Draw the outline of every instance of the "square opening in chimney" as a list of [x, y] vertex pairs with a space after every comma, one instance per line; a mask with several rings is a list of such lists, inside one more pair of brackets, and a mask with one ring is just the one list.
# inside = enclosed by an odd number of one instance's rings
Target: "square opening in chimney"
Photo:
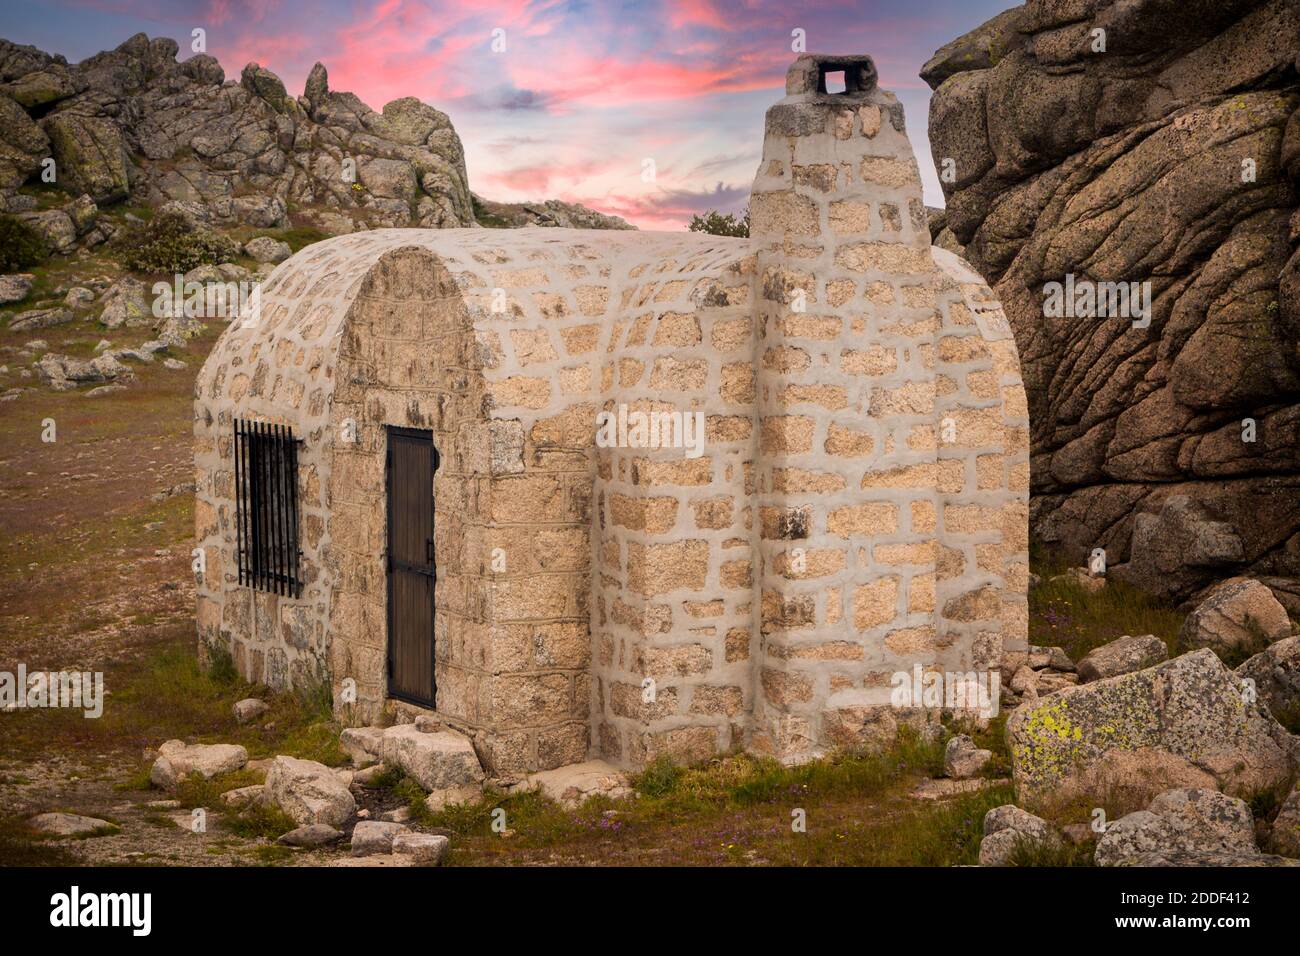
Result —
[[823, 91], [829, 94], [840, 94], [846, 92], [847, 88], [846, 83], [846, 73], [844, 70], [826, 71], [822, 77], [822, 84]]

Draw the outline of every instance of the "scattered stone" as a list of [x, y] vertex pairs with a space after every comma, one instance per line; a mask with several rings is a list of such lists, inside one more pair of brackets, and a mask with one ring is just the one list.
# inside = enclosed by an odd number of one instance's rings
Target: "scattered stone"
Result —
[[1209, 851], [1227, 851], [1237, 853], [1257, 853], [1253, 819], [1248, 805], [1243, 801], [1212, 789], [1181, 788], [1168, 791], [1155, 798], [1148, 809], [1131, 813], [1109, 824], [1097, 843], [1095, 861], [1098, 866], [1115, 866], [1144, 853], [1199, 853]]
[[72, 321], [74, 317], [73, 313], [68, 309], [59, 307], [51, 308], [30, 310], [19, 313], [9, 322], [9, 331], [14, 332], [23, 332], [63, 325]]
[[269, 705], [257, 698], [246, 698], [235, 703], [232, 708], [234, 716], [238, 724], [246, 724], [265, 714], [269, 709]]
[[140, 327], [152, 324], [154, 318], [151, 309], [146, 301], [144, 286], [139, 280], [129, 276], [116, 281], [102, 296], [103, 307], [99, 321], [105, 328], [113, 329], [124, 327]]
[[322, 823], [337, 827], [349, 819], [356, 810], [355, 801], [347, 786], [341, 782], [331, 769], [320, 763], [281, 755], [275, 758], [267, 775], [266, 790], [269, 800], [300, 824]]
[[1218, 788], [1240, 796], [1284, 786], [1300, 759], [1294, 739], [1270, 717], [1243, 705], [1239, 681], [1210, 650], [1199, 650], [1140, 671], [1063, 689], [1049, 697], [1023, 704], [1009, 718], [1006, 729], [1018, 799], [1033, 807], [1051, 802], [1093, 801], [1093, 807], [1109, 799], [1140, 806], [1172, 787]]
[[944, 771], [949, 778], [961, 780], [975, 777], [988, 763], [992, 757], [992, 751], [977, 748], [972, 738], [963, 733], [950, 739], [946, 745], [944, 757]]
[[1046, 668], [1064, 672], [1072, 672], [1076, 671], [1076, 665], [1061, 647], [1041, 647], [1031, 645], [1028, 649], [1028, 664], [1037, 671]]
[[112, 343], [106, 339], [101, 339], [97, 344], [94, 350], [96, 354], [101, 353], [112, 348]]
[[909, 796], [913, 799], [931, 801], [946, 799], [991, 787], [1009, 784], [1010, 780], [1002, 779], [977, 778], [959, 780], [947, 778], [924, 778], [910, 791]]
[[1263, 651], [1266, 647], [1291, 635], [1290, 621], [1284, 608], [1266, 586], [1248, 578], [1231, 578], [1216, 586], [1185, 620], [1179, 633], [1179, 645], [1184, 648], [1209, 648], [1227, 660], [1240, 661], [1242, 657]]
[[424, 866], [436, 866], [440, 864], [448, 851], [450, 840], [445, 836], [425, 833], [409, 832], [400, 832], [391, 840], [392, 854], [410, 856], [416, 864]]
[[1008, 804], [989, 810], [985, 816], [983, 826], [984, 837], [981, 841], [979, 851], [979, 866], [1010, 866], [1017, 852], [1024, 848], [1051, 848], [1061, 845], [1061, 837], [1048, 822], [1013, 805]]
[[1126, 635], [1093, 650], [1079, 661], [1078, 670], [1080, 681], [1086, 683], [1137, 671], [1153, 666], [1167, 659], [1168, 653], [1165, 643], [1153, 635], [1131, 636]]
[[412, 818], [413, 814], [409, 806], [403, 806], [390, 811], [385, 812], [380, 818], [386, 822], [389, 822], [402, 824], [406, 823]]
[[77, 235], [73, 221], [67, 213], [61, 210], [45, 210], [21, 213], [18, 218], [25, 222], [40, 234], [49, 250], [56, 253], [65, 254], [70, 252], [75, 248]]
[[187, 364], [183, 361], [173, 358], [167, 358], [162, 363], [164, 367], [170, 370], [181, 370], [187, 368]]
[[86, 307], [94, 301], [95, 295], [92, 290], [82, 287], [74, 287], [69, 289], [64, 298], [64, 303], [68, 308], [77, 309]]
[[381, 764], [376, 763], [355, 772], [352, 778], [352, 782], [362, 787], [369, 788], [378, 780], [385, 775], [387, 769]]
[[520, 789], [539, 789], [548, 797], [566, 808], [576, 807], [592, 796], [603, 796], [613, 799], [620, 799], [630, 796], [632, 792], [625, 774], [605, 760], [596, 759], [535, 773], [527, 777]]
[[386, 728], [378, 727], [350, 727], [342, 730], [340, 737], [340, 746], [349, 756], [356, 767], [365, 767], [377, 763], [381, 758], [382, 744]]
[[18, 273], [0, 276], [0, 305], [6, 305], [19, 302], [26, 298], [30, 291], [34, 277], [32, 274]]
[[127, 390], [125, 385], [108, 385], [98, 386], [89, 390], [85, 393], [85, 397], [90, 398], [102, 397]]
[[151, 809], [160, 810], [179, 809], [181, 805], [178, 800], [170, 799], [149, 801], [144, 805]]
[[99, 830], [104, 836], [111, 832], [117, 832], [120, 828], [108, 821], [96, 818], [65, 812], [51, 812], [37, 815], [28, 821], [30, 826], [40, 832], [47, 834], [66, 837], [82, 836], [96, 833]]
[[394, 839], [399, 834], [408, 832], [406, 827], [400, 824], [380, 821], [362, 821], [355, 826], [351, 839], [351, 855], [356, 856], [363, 856], [379, 854], [388, 854], [394, 852]]
[[289, 258], [292, 254], [291, 248], [287, 243], [265, 236], [261, 236], [248, 241], [244, 246], [244, 253], [259, 263], [279, 263]]
[[1026, 664], [1017, 669], [1010, 683], [1010, 687], [1015, 693], [1036, 696], [1039, 677], [1037, 672]]
[[362, 857], [341, 857], [330, 861], [328, 865], [339, 867], [376, 867], [380, 868], [393, 867], [413, 867], [417, 865], [413, 857], [406, 855], [388, 854], [384, 855], [370, 855]]
[[1086, 568], [1071, 568], [1066, 573], [1049, 578], [1051, 583], [1061, 582], [1074, 584], [1089, 594], [1097, 594], [1105, 588], [1106, 582], [1104, 576], [1092, 575]]
[[280, 836], [277, 842], [283, 845], [307, 848], [319, 847], [336, 841], [343, 837], [343, 832], [325, 824], [311, 824], [298, 827]]
[[263, 785], [251, 786], [233, 789], [222, 793], [220, 799], [225, 806], [236, 809], [241, 809], [261, 801], [265, 795], [265, 789]]
[[187, 745], [179, 740], [169, 740], [159, 747], [159, 755], [151, 769], [150, 779], [154, 785], [170, 791], [193, 772], [207, 779], [245, 767], [248, 759], [246, 750], [243, 746], [226, 744], [197, 744]]

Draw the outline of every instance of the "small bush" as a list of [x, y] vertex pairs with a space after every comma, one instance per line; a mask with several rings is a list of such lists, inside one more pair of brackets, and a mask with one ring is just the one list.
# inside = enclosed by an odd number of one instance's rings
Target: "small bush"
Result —
[[148, 222], [130, 224], [118, 242], [123, 264], [135, 271], [149, 273], [185, 273], [201, 265], [211, 265], [229, 261], [239, 254], [239, 245], [224, 235], [195, 224], [179, 212], [171, 211], [157, 215]]
[[13, 273], [42, 262], [49, 256], [49, 250], [41, 234], [27, 223], [12, 216], [0, 216], [0, 273]]
[[748, 209], [739, 218], [732, 214], [721, 214], [711, 209], [703, 215], [693, 215], [687, 231], [700, 232], [718, 236], [748, 238], [750, 234], [750, 219]]

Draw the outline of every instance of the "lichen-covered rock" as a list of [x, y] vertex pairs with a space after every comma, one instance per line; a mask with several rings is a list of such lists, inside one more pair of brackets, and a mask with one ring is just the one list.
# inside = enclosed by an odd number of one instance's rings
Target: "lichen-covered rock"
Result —
[[28, 273], [18, 273], [0, 276], [0, 305], [6, 305], [22, 301], [29, 294], [34, 276]]
[[374, 764], [382, 759], [382, 749], [385, 727], [350, 727], [343, 729], [340, 735], [340, 745], [357, 767], [366, 767]]
[[55, 209], [36, 212], [21, 213], [18, 218], [25, 222], [39, 233], [49, 250], [59, 253], [67, 253], [75, 247], [77, 232], [72, 218], [62, 210]]
[[356, 810], [355, 801], [346, 784], [329, 768], [320, 763], [281, 755], [275, 758], [267, 774], [265, 786], [267, 798], [300, 825], [319, 823], [337, 827], [349, 819]]
[[57, 165], [58, 182], [74, 194], [89, 194], [96, 203], [103, 203], [124, 199], [130, 192], [126, 143], [118, 124], [107, 118], [81, 115], [70, 112], [60, 112], [47, 117], [42, 124]]
[[1063, 689], [1049, 697], [1023, 704], [1008, 720], [1007, 735], [1018, 799], [1031, 807], [1089, 799], [1095, 805], [1143, 806], [1161, 792], [1176, 787], [1208, 788], [1246, 797], [1285, 785], [1296, 768], [1300, 753], [1295, 740], [1277, 722], [1244, 700], [1238, 680], [1209, 649], [1202, 649], [1144, 670]]
[[0, 188], [12, 189], [18, 187], [30, 176], [38, 171], [42, 160], [49, 156], [49, 141], [46, 135], [20, 104], [7, 95], [0, 94]]
[[1290, 636], [1291, 626], [1287, 613], [1268, 588], [1256, 581], [1242, 578], [1234, 578], [1220, 584], [1187, 616], [1179, 632], [1179, 646], [1186, 648], [1209, 648], [1225, 659], [1234, 663]]
[[72, 321], [74, 317], [73, 313], [67, 308], [58, 307], [43, 309], [27, 310], [19, 313], [10, 320], [8, 327], [11, 332], [23, 332], [63, 325]]
[[1086, 683], [1144, 669], [1155, 665], [1167, 659], [1168, 651], [1164, 642], [1153, 635], [1130, 636], [1126, 635], [1091, 651], [1078, 662], [1077, 669], [1081, 683]]
[[244, 247], [245, 253], [256, 261], [264, 263], [279, 263], [288, 258], [292, 253], [288, 244], [267, 236], [261, 236], [248, 241]]
[[[1258, 702], [1279, 720], [1295, 721], [1300, 715], [1300, 637], [1293, 637], [1272, 644], [1265, 650], [1249, 659], [1236, 669], [1237, 676], [1252, 682]], [[1293, 731], [1300, 728], [1287, 724]]]
[[102, 296], [103, 308], [99, 322], [108, 329], [139, 327], [151, 324], [154, 320], [151, 308], [146, 301], [143, 284], [133, 277], [127, 276], [114, 283]]
[[[1184, 598], [1228, 572], [1300, 577], [1300, 471], [1295, 454], [1300, 432], [1300, 365], [1295, 347], [1300, 309], [1300, 261], [1292, 225], [1297, 207], [1296, 50], [1300, 10], [1292, 0], [1236, 0], [1228, 4], [1170, 4], [1157, 0], [1026, 1], [945, 46], [922, 70], [931, 87], [929, 139], [947, 201], [943, 225], [1004, 303], [1019, 348], [1030, 409], [1034, 535], [1081, 561], [1095, 548], [1105, 548], [1113, 577]], [[1066, 284], [1068, 275], [1082, 291], [1097, 283], [1126, 283], [1140, 294], [1139, 309], [1047, 309], [1047, 283]], [[1163, 503], [1181, 495], [1197, 505], [1197, 547], [1184, 549], [1152, 532], [1166, 525]]]
[[1151, 853], [1160, 855], [1211, 852], [1257, 853], [1254, 832], [1254, 821], [1248, 805], [1243, 801], [1214, 790], [1190, 788], [1170, 790], [1155, 797], [1148, 809], [1131, 813], [1109, 824], [1097, 844], [1094, 860], [1098, 866], [1122, 865], [1132, 858]]

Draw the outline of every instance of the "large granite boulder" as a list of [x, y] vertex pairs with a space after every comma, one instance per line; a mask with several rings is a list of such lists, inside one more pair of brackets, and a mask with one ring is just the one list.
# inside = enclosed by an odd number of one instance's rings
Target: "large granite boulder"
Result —
[[1267, 587], [1254, 580], [1236, 577], [1217, 585], [1186, 618], [1179, 632], [1180, 648], [1209, 648], [1226, 660], [1234, 664], [1291, 635], [1291, 624], [1286, 611]]
[[[1031, 410], [1032, 534], [1082, 563], [1095, 548], [1105, 548], [1113, 576], [1181, 599], [1232, 573], [1300, 578], [1300, 348], [1300, 258], [1295, 215], [1300, 164], [1300, 90], [1295, 63], [1300, 40], [1300, 7], [1291, 0], [1093, 0], [1087, 3], [1029, 0], [943, 47], [922, 71], [932, 88], [929, 138], [948, 206], [938, 226], [995, 289], [1014, 330]], [[1137, 300], [1120, 310], [1119, 287], [1097, 283], [1136, 283]], [[1067, 284], [1075, 293], [1068, 308], [1059, 308]]]
[[381, 745], [381, 757], [386, 764], [399, 767], [434, 797], [433, 806], [471, 802], [481, 796], [484, 776], [479, 760], [469, 739], [458, 733], [446, 729], [426, 733], [413, 724], [402, 724], [385, 730]]
[[1167, 659], [1168, 653], [1165, 643], [1153, 635], [1125, 636], [1091, 651], [1078, 662], [1077, 670], [1081, 684], [1137, 671], [1153, 666]]
[[1286, 787], [1300, 760], [1300, 741], [1243, 695], [1239, 680], [1209, 649], [1201, 649], [1143, 670], [1064, 689], [1020, 706], [1009, 719], [1006, 729], [1018, 801], [1032, 807], [1085, 801], [1089, 806], [1141, 807], [1167, 789], [1182, 787], [1216, 789], [1248, 799], [1263, 791]]
[[350, 818], [356, 809], [355, 801], [348, 787], [333, 770], [318, 762], [280, 755], [275, 758], [267, 774], [265, 786], [266, 798], [300, 825], [323, 824], [337, 828]]
[[1099, 867], [1120, 865], [1144, 854], [1156, 853], [1161, 855], [1226, 851], [1251, 854], [1258, 853], [1255, 841], [1254, 822], [1249, 806], [1242, 800], [1214, 790], [1193, 788], [1171, 790], [1157, 796], [1146, 810], [1136, 811], [1108, 824], [1096, 847], [1094, 860]]
[[1300, 731], [1300, 637], [1293, 637], [1274, 643], [1260, 653], [1253, 656], [1236, 669], [1236, 675], [1241, 679], [1251, 681], [1258, 702], [1293, 732]]

